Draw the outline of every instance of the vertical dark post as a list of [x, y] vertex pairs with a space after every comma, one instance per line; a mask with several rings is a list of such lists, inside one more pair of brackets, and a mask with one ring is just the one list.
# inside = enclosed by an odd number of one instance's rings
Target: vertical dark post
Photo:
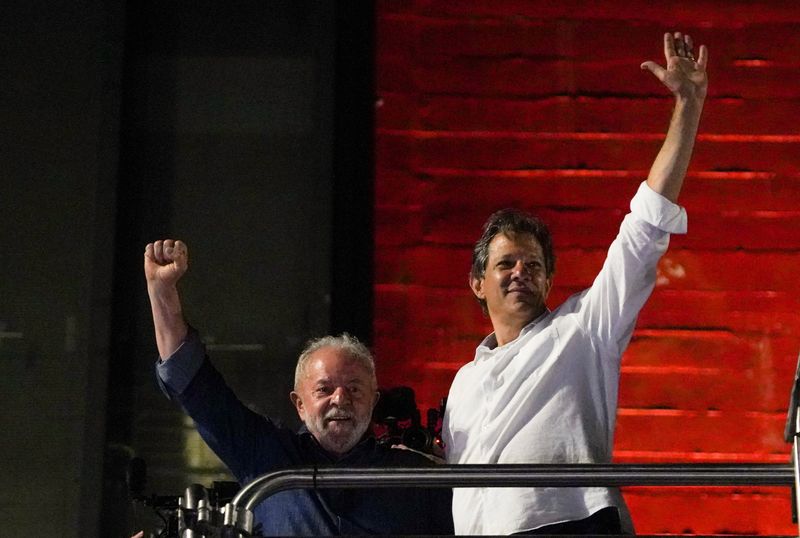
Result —
[[371, 343], [373, 302], [373, 215], [375, 66], [375, 8], [372, 2], [336, 2], [336, 43], [335, 76], [333, 231], [331, 329], [334, 334], [347, 331]]

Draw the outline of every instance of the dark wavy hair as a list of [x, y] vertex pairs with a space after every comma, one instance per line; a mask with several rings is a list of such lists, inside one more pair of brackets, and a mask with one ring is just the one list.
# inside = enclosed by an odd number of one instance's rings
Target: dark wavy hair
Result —
[[[472, 260], [470, 279], [480, 279], [484, 277], [487, 265], [489, 253], [489, 245], [494, 237], [501, 233], [513, 239], [520, 234], [528, 234], [534, 237], [542, 247], [545, 265], [546, 275], [550, 278], [555, 272], [555, 266], [556, 260], [553, 248], [552, 237], [548, 226], [539, 218], [527, 212], [511, 208], [507, 208], [494, 212], [483, 226], [483, 234], [473, 247]], [[478, 299], [484, 313], [488, 313], [485, 299]]]

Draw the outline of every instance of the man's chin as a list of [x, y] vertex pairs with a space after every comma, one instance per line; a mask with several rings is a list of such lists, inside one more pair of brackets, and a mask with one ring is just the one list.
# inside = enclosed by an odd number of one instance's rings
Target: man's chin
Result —
[[330, 421], [326, 423], [324, 430], [326, 435], [335, 438], [343, 437], [345, 438], [353, 434], [356, 429], [355, 423], [351, 420], [344, 420], [340, 421]]
[[331, 452], [342, 454], [348, 452], [357, 445], [366, 432], [366, 428], [360, 430], [352, 423], [348, 421], [346, 426], [340, 422], [333, 428], [328, 426], [318, 439], [323, 448]]
[[543, 305], [532, 296], [518, 295], [517, 297], [513, 297], [514, 300], [508, 302], [506, 306], [508, 311], [526, 315], [531, 314], [535, 314], [543, 309]]

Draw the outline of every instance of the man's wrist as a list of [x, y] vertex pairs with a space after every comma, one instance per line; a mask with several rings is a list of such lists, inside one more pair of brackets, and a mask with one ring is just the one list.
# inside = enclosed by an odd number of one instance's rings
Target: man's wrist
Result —
[[167, 284], [158, 282], [148, 281], [147, 286], [148, 293], [151, 298], [157, 300], [160, 302], [171, 301], [179, 297], [177, 288], [174, 283]]
[[699, 114], [704, 106], [705, 96], [688, 96], [677, 94], [675, 97], [675, 107], [676, 111], [695, 112]]
[[173, 290], [177, 291], [177, 287], [175, 282], [165, 282], [156, 278], [151, 280], [147, 280], [147, 284], [148, 290]]

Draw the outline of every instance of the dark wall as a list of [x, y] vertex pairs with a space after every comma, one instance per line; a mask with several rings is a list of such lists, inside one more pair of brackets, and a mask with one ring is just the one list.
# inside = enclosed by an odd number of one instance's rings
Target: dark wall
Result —
[[337, 328], [369, 339], [371, 272], [371, 6], [341, 8], [328, 2], [287, 0], [266, 2], [85, 2], [73, 5], [37, 1], [9, 9], [0, 36], [5, 50], [0, 153], [4, 173], [0, 195], [0, 377], [3, 474], [0, 480], [0, 519], [11, 536], [125, 536], [152, 523], [142, 510], [130, 510], [124, 473], [131, 456], [145, 457], [150, 471], [146, 493], [176, 494], [190, 483], [228, 477], [223, 466], [206, 450], [189, 421], [157, 392], [152, 371], [156, 353], [141, 267], [144, 244], [162, 237], [183, 238], [190, 247], [190, 270], [182, 287], [187, 317], [201, 332], [216, 364], [247, 405], [291, 422], [296, 420], [288, 399], [296, 356], [306, 339]]
[[0, 468], [0, 518], [5, 536], [95, 536], [100, 502], [106, 368], [108, 353], [115, 196], [118, 158], [119, 94], [123, 32], [123, 3], [114, 1], [67, 3], [36, 1], [5, 5], [0, 37], [3, 52], [0, 115], [0, 276], [0, 431]]
[[[297, 422], [288, 398], [298, 351], [309, 337], [326, 333], [330, 325], [331, 257], [334, 21], [332, 6], [319, 2], [252, 2], [130, 3], [128, 8], [119, 202], [110, 390], [120, 398], [109, 400], [108, 447], [114, 462], [125, 462], [118, 452], [125, 446], [148, 463], [148, 491], [164, 494], [180, 493], [190, 483], [229, 478], [224, 467], [202, 443], [190, 421], [155, 388], [153, 379], [154, 339], [141, 268], [144, 244], [159, 238], [180, 238], [190, 246], [190, 269], [181, 285], [185, 314], [206, 341], [211, 357], [246, 405], [289, 422]], [[106, 522], [108, 533], [116, 532], [119, 515]], [[115, 514], [116, 499], [109, 493], [105, 504]]]

